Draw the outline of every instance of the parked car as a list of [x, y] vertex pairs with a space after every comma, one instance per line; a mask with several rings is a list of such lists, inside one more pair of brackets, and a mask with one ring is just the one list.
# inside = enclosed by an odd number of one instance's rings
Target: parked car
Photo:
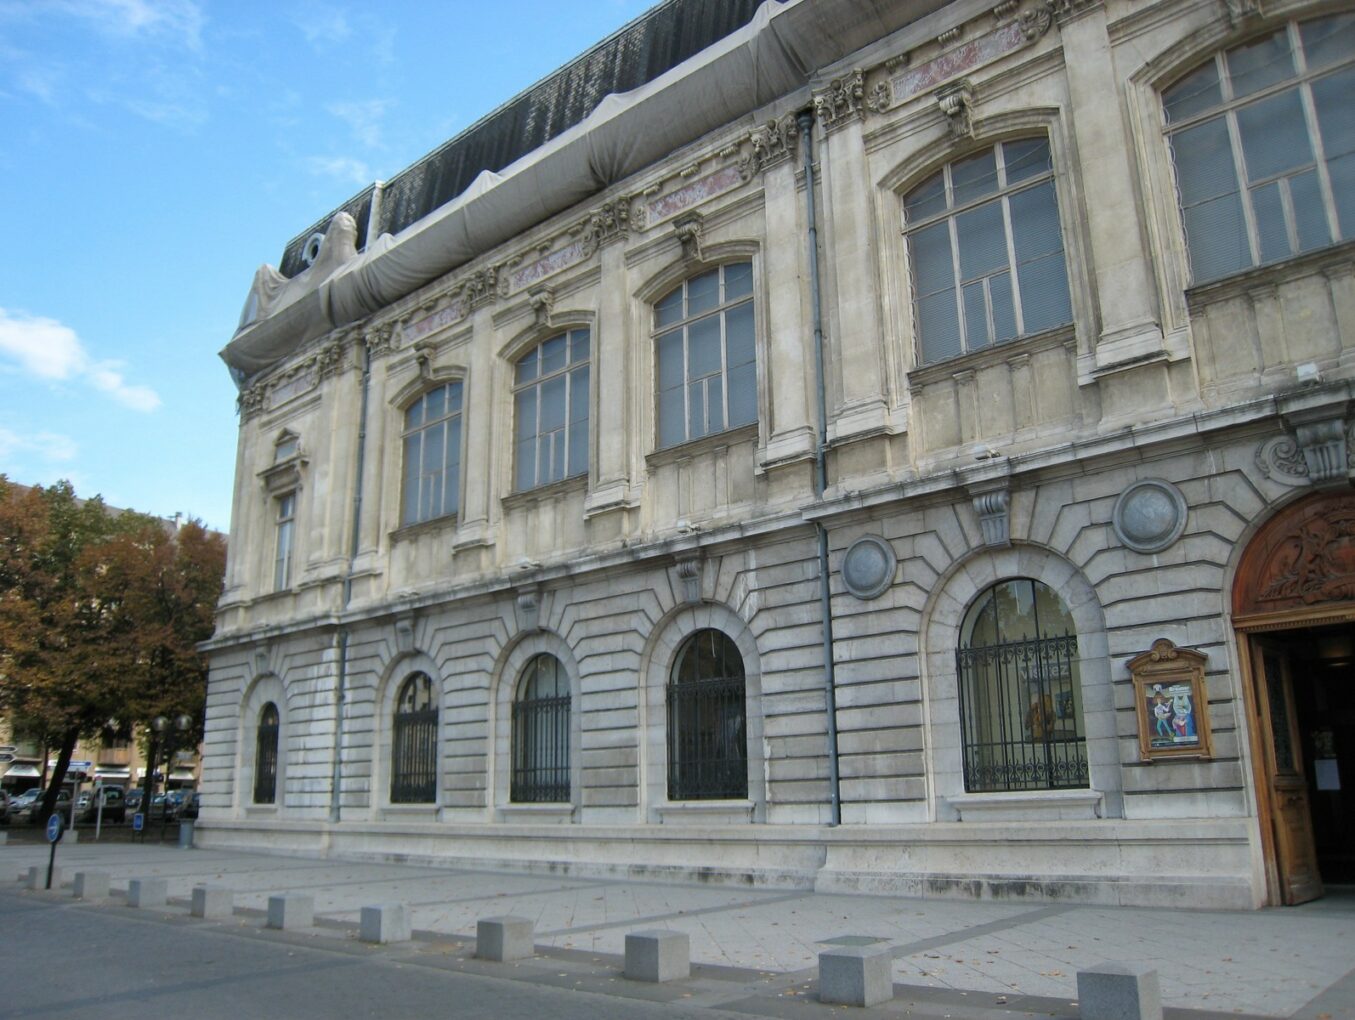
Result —
[[124, 799], [126, 809], [135, 812], [139, 811], [144, 793], [144, 789], [140, 787], [134, 787], [125, 791]]
[[[102, 788], [102, 818], [104, 822], [124, 822], [126, 813], [126, 802], [122, 788], [116, 785]], [[96, 821], [99, 815], [98, 803], [92, 792], [82, 793], [77, 809], [81, 821]]]
[[[48, 813], [42, 812], [42, 807], [44, 791], [38, 789], [35, 795], [24, 807], [21, 820], [36, 824], [46, 824]], [[58, 793], [52, 813], [60, 813], [68, 822], [70, 813], [71, 797], [71, 790], [63, 787]]]
[[26, 820], [26, 812], [29, 807], [43, 792], [40, 788], [35, 787], [14, 796], [10, 803], [10, 815], [12, 819], [19, 821]]

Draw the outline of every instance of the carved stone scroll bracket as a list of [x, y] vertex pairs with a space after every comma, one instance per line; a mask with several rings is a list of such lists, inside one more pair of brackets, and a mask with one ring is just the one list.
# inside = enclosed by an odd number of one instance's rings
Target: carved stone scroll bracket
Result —
[[432, 359], [436, 351], [436, 344], [430, 341], [419, 341], [414, 346], [415, 358], [420, 377], [425, 380], [431, 378], [432, 364]]
[[1309, 481], [1307, 464], [1293, 436], [1285, 434], [1264, 441], [1259, 445], [1255, 457], [1255, 462], [1262, 475], [1278, 483], [1294, 487], [1307, 485]]
[[951, 136], [957, 139], [971, 138], [973, 134], [972, 118], [973, 104], [972, 88], [968, 80], [962, 79], [942, 87], [934, 95], [943, 114], [947, 117]]
[[869, 89], [866, 98], [866, 105], [869, 111], [875, 114], [881, 114], [887, 112], [893, 104], [893, 96], [892, 85], [890, 79], [886, 78], [879, 81]]
[[271, 660], [271, 648], [267, 646], [255, 648], [253, 656], [253, 671], [256, 678], [271, 672], [270, 662]]
[[676, 218], [673, 224], [675, 233], [681, 245], [683, 259], [688, 262], [700, 261], [702, 257], [701, 250], [702, 219], [699, 213], [689, 212]]
[[831, 80], [828, 87], [814, 94], [813, 99], [815, 114], [826, 132], [831, 132], [862, 115], [864, 108], [864, 72], [860, 69], [854, 69], [846, 75]]
[[515, 599], [515, 612], [519, 631], [530, 631], [538, 629], [539, 623], [541, 595], [539, 586], [532, 586], [517, 589]]
[[1346, 401], [1314, 390], [1287, 395], [1277, 399], [1281, 420], [1287, 428], [1292, 429], [1297, 450], [1301, 454], [1309, 482], [1316, 486], [1346, 483], [1349, 477], [1350, 459], [1348, 408]]
[[551, 324], [555, 298], [554, 291], [549, 287], [540, 287], [529, 291], [528, 298], [536, 323], [539, 327], [548, 328]]
[[407, 612], [397, 617], [394, 624], [396, 648], [400, 654], [411, 654], [414, 650], [414, 616], [412, 612]]
[[1231, 26], [1238, 27], [1251, 20], [1262, 17], [1264, 13], [1261, 0], [1223, 0], [1226, 14]]
[[798, 131], [794, 114], [787, 114], [754, 129], [748, 136], [749, 153], [736, 165], [741, 179], [747, 181], [765, 170], [789, 159], [795, 154], [798, 142]]
[[1009, 509], [1010, 503], [1010, 490], [1005, 486], [977, 492], [971, 491], [972, 504], [978, 519], [985, 546], [999, 548], [1011, 546]]
[[680, 594], [686, 603], [699, 603], [702, 597], [703, 559], [699, 549], [677, 555], [676, 561], [676, 573], [680, 586]]

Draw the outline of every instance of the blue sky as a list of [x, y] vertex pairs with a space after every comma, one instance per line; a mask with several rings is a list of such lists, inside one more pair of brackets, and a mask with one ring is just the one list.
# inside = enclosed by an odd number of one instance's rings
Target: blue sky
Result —
[[494, 0], [388, 0], [382, 4], [287, 0], [0, 0], [0, 207], [7, 241], [0, 250], [0, 471], [19, 482], [46, 484], [69, 477], [82, 497], [100, 493], [110, 503], [164, 516], [182, 512], [223, 530], [228, 526], [237, 432], [234, 386], [217, 354], [232, 335], [254, 271], [260, 263], [278, 264], [285, 242], [375, 179], [385, 179], [652, 5], [650, 0]]

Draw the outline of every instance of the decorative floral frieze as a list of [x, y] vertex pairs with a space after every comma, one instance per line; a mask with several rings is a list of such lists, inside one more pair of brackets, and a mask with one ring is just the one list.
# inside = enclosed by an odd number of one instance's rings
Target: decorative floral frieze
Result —
[[743, 184], [745, 180], [737, 166], [727, 166], [665, 194], [657, 194], [643, 203], [643, 227], [650, 228], [700, 204]]
[[816, 117], [824, 126], [825, 130], [830, 132], [861, 116], [864, 109], [864, 72], [860, 69], [854, 69], [846, 75], [831, 80], [827, 88], [813, 94], [813, 101]]
[[446, 305], [433, 311], [429, 314], [406, 322], [401, 328], [402, 340], [408, 344], [424, 338], [441, 329], [460, 321], [468, 314], [469, 307], [463, 296], [458, 296]]
[[746, 156], [736, 166], [741, 180], [746, 181], [774, 166], [791, 158], [796, 152], [798, 141], [798, 130], [794, 114], [787, 114], [778, 119], [769, 120], [766, 124], [754, 129], [747, 138], [749, 150]]

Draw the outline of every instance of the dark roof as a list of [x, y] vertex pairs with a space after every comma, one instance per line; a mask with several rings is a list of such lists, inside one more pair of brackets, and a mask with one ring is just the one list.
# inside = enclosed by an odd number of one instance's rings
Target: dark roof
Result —
[[[762, 0], [666, 0], [494, 111], [383, 185], [375, 233], [397, 233], [461, 194], [483, 170], [498, 171], [585, 119], [608, 94], [627, 92], [649, 82], [751, 21]], [[357, 245], [360, 251], [367, 243], [368, 223], [374, 189], [371, 185], [293, 239], [284, 251], [280, 269], [289, 278], [307, 268], [300, 254], [308, 237], [325, 230], [334, 214], [343, 210], [354, 216], [358, 229]]]

